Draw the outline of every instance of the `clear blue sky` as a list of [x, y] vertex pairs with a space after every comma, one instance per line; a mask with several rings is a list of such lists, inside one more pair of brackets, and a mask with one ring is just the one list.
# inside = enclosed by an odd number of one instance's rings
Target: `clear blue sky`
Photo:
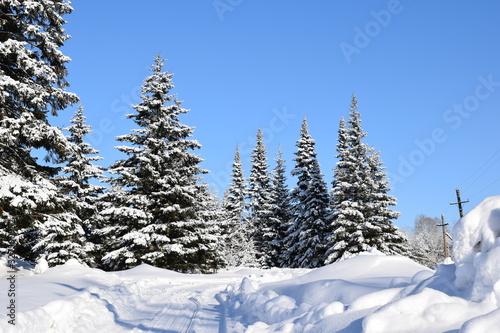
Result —
[[[241, 146], [243, 162], [248, 175], [250, 155], [258, 126], [263, 127], [270, 160], [280, 144], [289, 170], [293, 167], [293, 155], [302, 117], [306, 114], [326, 181], [332, 181], [339, 118], [347, 115], [352, 92], [357, 95], [364, 128], [368, 135], [365, 142], [379, 150], [392, 180], [393, 194], [398, 200], [397, 210], [403, 213], [396, 224], [401, 227], [411, 226], [416, 216], [422, 213], [436, 218], [444, 212], [449, 222], [457, 221], [459, 211], [448, 204], [455, 199], [455, 188], [460, 185], [467, 212], [485, 196], [500, 194], [500, 56], [500, 1], [319, 1], [251, 0], [189, 1], [148, 0], [144, 1], [117, 1], [77, 0], [73, 2], [75, 12], [66, 16], [66, 31], [72, 36], [62, 51], [73, 60], [69, 65], [69, 90], [79, 95], [94, 133], [89, 140], [105, 159], [101, 164], [107, 166], [122, 156], [115, 149], [115, 136], [128, 133], [136, 125], [122, 115], [132, 112], [130, 104], [139, 102], [139, 90], [157, 52], [168, 59], [165, 68], [174, 74], [175, 92], [190, 111], [181, 121], [196, 128], [195, 137], [204, 147], [198, 152], [205, 160], [203, 167], [212, 171], [205, 179], [221, 192], [226, 188], [236, 143]], [[60, 126], [68, 125], [73, 110], [65, 110], [52, 124]]]

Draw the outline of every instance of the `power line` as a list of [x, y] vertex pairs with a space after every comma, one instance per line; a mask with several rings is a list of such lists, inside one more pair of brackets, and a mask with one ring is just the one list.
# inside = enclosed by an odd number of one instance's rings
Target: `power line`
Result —
[[466, 191], [473, 185], [500, 159], [500, 149], [497, 149], [494, 154], [490, 156], [486, 162], [482, 164], [480, 168], [459, 185], [460, 188], [478, 173], [495, 158], [495, 160], [483, 171], [475, 178], [470, 185], [466, 187], [464, 191]]
[[500, 157], [496, 159], [494, 163], [493, 163], [478, 176], [475, 181], [470, 184], [465, 190], [467, 190], [479, 180], [481, 176], [485, 174], [496, 162]]
[[481, 190], [472, 196], [470, 197], [474, 197], [478, 195], [490, 187], [498, 181], [500, 180], [500, 177], [498, 178], [494, 181], [492, 182]]

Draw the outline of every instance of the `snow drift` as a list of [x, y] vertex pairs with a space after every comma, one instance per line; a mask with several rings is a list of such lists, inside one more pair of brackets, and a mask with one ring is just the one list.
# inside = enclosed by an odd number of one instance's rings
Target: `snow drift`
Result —
[[361, 332], [361, 320], [375, 309], [395, 299], [404, 288], [415, 283], [414, 276], [418, 279], [432, 275], [432, 271], [403, 257], [387, 256], [377, 253], [366, 253], [361, 255], [317, 269], [292, 279], [259, 285], [245, 278], [237, 288], [228, 290], [226, 301], [228, 312], [237, 323], [233, 328], [234, 331], [243, 330], [240, 324], [247, 324], [249, 332], [337, 332], [342, 331]]
[[405, 258], [385, 256], [378, 253], [365, 254], [318, 269], [290, 280], [269, 284], [258, 285], [245, 278], [239, 287], [227, 291], [226, 304], [235, 321], [234, 330], [245, 331], [240, 324], [249, 332], [367, 332], [371, 333], [408, 332], [500, 332], [500, 219], [500, 195], [486, 199], [457, 223], [453, 231], [455, 263], [448, 259], [433, 272]]
[[500, 306], [500, 196], [493, 196], [485, 199], [458, 222], [453, 230], [454, 246], [453, 252], [456, 264], [456, 279], [455, 284], [460, 290], [464, 290], [467, 297], [474, 301], [478, 302], [487, 300], [496, 304], [496, 306]]

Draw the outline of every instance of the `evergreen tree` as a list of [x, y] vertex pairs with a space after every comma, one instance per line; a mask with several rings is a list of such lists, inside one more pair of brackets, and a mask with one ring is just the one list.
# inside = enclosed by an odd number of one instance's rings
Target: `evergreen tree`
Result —
[[253, 238], [257, 252], [264, 263], [268, 261], [268, 257], [271, 243], [273, 239], [273, 235], [269, 225], [271, 212], [272, 208], [271, 204], [270, 179], [268, 171], [267, 154], [267, 150], [263, 140], [263, 135], [260, 127], [257, 133], [256, 145], [253, 151], [251, 160], [252, 164], [249, 180], [249, 193], [250, 221], [251, 234]]
[[[63, 264], [70, 259], [76, 259], [81, 262], [88, 262], [88, 254], [85, 248], [85, 233], [81, 225], [81, 221], [74, 212], [72, 207], [63, 205], [68, 201], [66, 197], [59, 201], [60, 195], [56, 192], [57, 200], [61, 207], [67, 211], [56, 214], [49, 214], [44, 217], [43, 222], [36, 221], [34, 225], [37, 232], [37, 238], [36, 243], [33, 243], [33, 250], [37, 255], [37, 259], [43, 257], [47, 262], [49, 266], [53, 266]], [[55, 191], [60, 191], [56, 187]]]
[[326, 263], [330, 263], [370, 249], [375, 248], [388, 254], [400, 253], [404, 252], [405, 237], [392, 224], [391, 220], [398, 217], [399, 213], [387, 208], [395, 204], [395, 199], [389, 195], [388, 181], [378, 154], [373, 154], [373, 149], [368, 147], [362, 140], [367, 134], [363, 131], [361, 123], [361, 116], [357, 109], [357, 99], [353, 94], [347, 125], [342, 118], [340, 122], [336, 157], [338, 161], [334, 171], [334, 176], [331, 205], [332, 213], [332, 234], [328, 241], [328, 249], [326, 255]]
[[40, 165], [30, 152], [35, 148], [44, 148], [48, 153], [48, 158], [64, 156], [73, 149], [60, 130], [50, 125], [47, 118], [47, 114], [57, 115], [59, 111], [78, 101], [77, 96], [64, 90], [68, 85], [65, 77], [67, 73], [66, 63], [70, 60], [58, 50], [70, 36], [64, 34], [62, 15], [72, 12], [70, 5], [61, 1], [18, 1], [6, 0], [0, 4], [0, 88], [0, 134], [1, 160], [4, 167], [13, 173], [22, 175], [28, 178], [44, 173], [55, 174], [56, 169]]
[[0, 183], [2, 187], [1, 208], [0, 212], [1, 222], [1, 253], [8, 253], [25, 260], [37, 261], [44, 257], [50, 266], [62, 264], [71, 258], [81, 260], [87, 256], [84, 247], [84, 233], [78, 218], [73, 212], [70, 202], [65, 196], [61, 194], [59, 188], [48, 179], [41, 176], [33, 177], [31, 181], [20, 175], [13, 174], [0, 165]]
[[[67, 164], [61, 169], [62, 175], [57, 178], [59, 184], [64, 190], [65, 194], [73, 195], [78, 198], [91, 204], [99, 194], [104, 192], [105, 187], [92, 184], [90, 180], [95, 180], [104, 179], [104, 168], [93, 163], [104, 158], [97, 156], [100, 152], [92, 147], [91, 145], [84, 141], [85, 136], [92, 133], [91, 126], [87, 125], [83, 107], [81, 104], [70, 121], [73, 124], [64, 129], [69, 132], [68, 140], [76, 145], [75, 150], [69, 155], [65, 157], [64, 162]], [[88, 213], [82, 212], [85, 217], [88, 217]], [[94, 215], [92, 210], [89, 215]]]
[[242, 164], [238, 148], [237, 146], [232, 167], [231, 182], [225, 195], [223, 204], [224, 218], [228, 223], [223, 230], [224, 237], [222, 254], [225, 265], [234, 267], [239, 266], [254, 267], [258, 267], [257, 254], [253, 240], [250, 234], [248, 219], [248, 214], [246, 210], [246, 200], [247, 192], [245, 179], [243, 173]]
[[[219, 203], [219, 199], [215, 193], [211, 191], [206, 183], [202, 183], [198, 185], [198, 204], [196, 208], [196, 218], [193, 222], [194, 227], [191, 235], [185, 236], [185, 240], [189, 237], [196, 240], [197, 247], [194, 253], [195, 258], [194, 262], [195, 266], [190, 270], [198, 272], [216, 272], [218, 268], [225, 266], [220, 247], [223, 242], [223, 230], [227, 229], [227, 222], [223, 217], [223, 213]], [[187, 239], [186, 243], [191, 243]]]
[[76, 147], [75, 152], [64, 158], [65, 165], [62, 169], [62, 175], [56, 178], [59, 185], [68, 196], [73, 200], [76, 211], [75, 212], [81, 222], [85, 234], [86, 244], [85, 242], [86, 251], [89, 255], [87, 263], [92, 266], [96, 266], [93, 258], [98, 251], [97, 246], [98, 241], [95, 235], [96, 226], [94, 220], [98, 209], [96, 205], [98, 196], [104, 192], [105, 187], [97, 185], [91, 183], [92, 180], [104, 179], [104, 169], [100, 166], [93, 164], [94, 161], [102, 160], [102, 157], [98, 156], [99, 152], [84, 141], [85, 136], [92, 133], [91, 126], [87, 125], [83, 107], [80, 105], [74, 116], [70, 121], [73, 124], [64, 129], [70, 133], [68, 138], [70, 142], [74, 143]]
[[224, 208], [227, 217], [231, 224], [238, 224], [246, 222], [247, 216], [245, 199], [247, 195], [246, 182], [244, 177], [242, 165], [239, 150], [237, 145], [232, 166], [231, 182], [224, 201]]
[[272, 213], [270, 219], [270, 230], [273, 236], [270, 246], [268, 265], [272, 267], [279, 267], [283, 266], [282, 260], [282, 256], [284, 252], [284, 242], [290, 223], [292, 216], [292, 208], [290, 200], [290, 193], [286, 181], [286, 173], [285, 162], [282, 157], [282, 153], [279, 146], [276, 160], [276, 165], [271, 176], [272, 192]]
[[371, 177], [370, 195], [370, 199], [366, 204], [365, 219], [373, 224], [375, 233], [372, 237], [368, 236], [371, 239], [370, 246], [377, 248], [381, 252], [391, 255], [409, 255], [408, 250], [408, 242], [407, 238], [397, 227], [393, 225], [393, 221], [399, 217], [401, 213], [389, 208], [392, 206], [396, 206], [397, 202], [396, 198], [389, 194], [389, 180], [384, 169], [383, 163], [380, 158], [380, 152], [376, 152], [368, 156], [368, 164]]
[[[190, 139], [194, 129], [179, 122], [179, 115], [188, 112], [181, 105], [176, 96], [169, 93], [173, 87], [172, 74], [162, 71], [164, 63], [159, 54], [155, 59], [152, 68], [152, 75], [146, 78], [142, 86], [141, 103], [133, 106], [136, 112], [127, 116], [140, 127], [129, 134], [117, 137], [119, 141], [128, 142], [132, 146], [117, 146], [118, 150], [128, 155], [127, 159], [117, 161], [109, 168], [109, 172], [118, 176], [109, 180], [110, 184], [117, 187], [123, 197], [119, 199], [119, 204], [111, 205], [104, 213], [109, 225], [106, 232], [114, 241], [108, 254], [104, 258], [104, 266], [112, 269], [135, 266], [143, 262], [156, 266], [181, 271], [194, 271], [202, 268], [199, 257], [210, 246], [198, 237], [201, 233], [197, 208], [200, 204], [199, 175], [207, 172], [198, 166], [203, 160], [191, 151], [202, 147], [197, 141]], [[114, 230], [119, 230], [120, 234], [116, 234]]]
[[7, 228], [12, 251], [22, 259], [36, 260], [42, 256], [46, 257], [50, 265], [61, 263], [70, 258], [80, 258], [82, 251], [80, 241], [82, 232], [78, 225], [78, 219], [72, 212], [72, 205], [65, 196], [61, 194], [50, 178], [59, 172], [57, 168], [40, 164], [32, 154], [33, 149], [40, 149], [47, 152], [46, 160], [56, 162], [76, 149], [58, 128], [51, 126], [47, 118], [48, 114], [57, 115], [59, 111], [78, 101], [78, 97], [64, 89], [69, 85], [66, 80], [67, 71], [66, 64], [70, 59], [59, 50], [69, 37], [64, 32], [62, 16], [71, 12], [73, 8], [64, 0], [17, 1], [7, 0], [0, 3], [0, 162], [0, 175], [5, 181], [0, 182], [0, 204], [3, 212], [1, 224]]
[[[221, 250], [221, 255], [224, 266], [231, 267], [262, 267], [263, 263], [256, 250], [254, 241], [253, 240], [248, 222], [243, 223], [239, 222], [237, 223], [231, 222], [223, 232], [223, 246]], [[224, 210], [223, 218], [230, 219], [231, 217], [231, 212]], [[227, 203], [227, 195], [225, 195], [223, 203], [225, 207]]]
[[105, 270], [121, 270], [133, 267], [143, 262], [142, 256], [146, 254], [151, 242], [151, 235], [144, 231], [151, 224], [152, 218], [151, 212], [147, 210], [146, 200], [145, 196], [135, 195], [131, 195], [125, 188], [115, 184], [112, 188], [99, 197], [98, 205], [99, 209], [95, 222], [98, 228], [95, 233], [96, 238], [101, 239], [102, 247], [98, 264]]
[[[350, 149], [349, 134], [345, 121], [342, 117], [339, 126], [337, 149], [338, 154], [335, 156], [338, 160], [334, 172], [333, 187], [331, 193], [332, 224], [333, 228], [332, 233], [328, 240], [327, 246], [329, 247], [326, 253], [326, 263], [330, 263], [340, 259], [343, 255], [350, 256], [350, 239], [358, 230], [358, 226], [363, 225], [363, 216], [361, 212], [360, 201], [356, 197], [359, 191], [359, 187], [363, 184], [356, 181], [355, 177], [358, 165], [353, 163]], [[351, 251], [356, 254], [359, 249], [356, 248]]]
[[283, 261], [287, 267], [319, 267], [323, 264], [325, 249], [325, 240], [328, 232], [329, 198], [326, 184], [321, 173], [315, 150], [315, 143], [308, 131], [307, 119], [304, 117], [300, 134], [300, 138], [297, 142], [296, 163], [291, 175], [298, 177], [297, 187], [292, 192], [291, 196], [293, 204], [293, 217], [284, 243], [287, 251], [283, 256]]

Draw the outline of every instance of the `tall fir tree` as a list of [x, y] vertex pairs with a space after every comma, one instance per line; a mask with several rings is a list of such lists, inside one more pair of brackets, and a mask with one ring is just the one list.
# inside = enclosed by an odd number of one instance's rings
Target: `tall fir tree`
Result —
[[393, 223], [400, 215], [400, 213], [390, 208], [397, 205], [397, 201], [395, 197], [389, 194], [390, 189], [387, 174], [380, 158], [380, 152], [375, 152], [368, 156], [368, 164], [371, 177], [370, 192], [370, 199], [366, 204], [365, 218], [375, 226], [374, 230], [376, 232], [370, 245], [376, 248], [382, 252], [391, 255], [409, 255], [409, 246], [407, 237]]
[[98, 155], [99, 151], [93, 148], [89, 143], [85, 142], [85, 137], [92, 132], [91, 126], [87, 125], [83, 107], [81, 104], [70, 121], [72, 124], [64, 129], [69, 132], [68, 140], [76, 146], [75, 152], [64, 158], [65, 165], [61, 170], [61, 175], [55, 179], [65, 194], [69, 196], [74, 202], [75, 212], [81, 222], [82, 227], [85, 233], [85, 249], [88, 254], [87, 263], [92, 266], [96, 265], [94, 258], [99, 251], [98, 247], [100, 243], [95, 234], [97, 227], [95, 224], [95, 217], [98, 211], [97, 202], [98, 196], [104, 192], [106, 187], [94, 184], [91, 181], [101, 180], [105, 178], [104, 172], [104, 168], [93, 163], [97, 161], [104, 159]]
[[234, 159], [232, 166], [231, 182], [227, 191], [224, 206], [227, 218], [233, 223], [243, 223], [247, 220], [246, 203], [247, 190], [245, 178], [238, 146], [236, 148]]
[[59, 192], [51, 179], [58, 171], [57, 167], [42, 165], [32, 154], [33, 149], [40, 149], [47, 152], [46, 161], [56, 162], [76, 149], [58, 128], [51, 126], [48, 120], [48, 113], [56, 117], [58, 112], [78, 101], [78, 96], [65, 90], [69, 85], [66, 80], [67, 70], [66, 65], [70, 59], [59, 50], [69, 37], [64, 31], [65, 20], [61, 17], [72, 12], [72, 8], [67, 1], [59, 0], [21, 1], [5, 0], [0, 3], [0, 175], [5, 180], [0, 183], [0, 205], [2, 209], [2, 228], [7, 228], [9, 241], [11, 245], [10, 252], [24, 259], [35, 260], [45, 256], [51, 266], [65, 261], [70, 258], [80, 258], [82, 251], [80, 241], [81, 231], [78, 227], [78, 218], [72, 212], [71, 204], [65, 196]]
[[239, 150], [237, 146], [232, 167], [231, 181], [224, 197], [223, 205], [224, 217], [227, 222], [227, 224], [223, 230], [223, 259], [226, 265], [235, 267], [237, 266], [254, 267], [258, 267], [257, 254], [253, 240], [250, 234], [246, 202], [247, 190]]
[[112, 195], [109, 199], [119, 199], [119, 203], [115, 205], [111, 204], [103, 213], [103, 219], [110, 221], [102, 233], [108, 235], [112, 242], [110, 251], [104, 258], [103, 265], [110, 270], [131, 267], [144, 262], [156, 266], [184, 272], [202, 269], [204, 263], [200, 261], [208, 249], [212, 249], [211, 240], [199, 236], [205, 232], [200, 229], [200, 219], [197, 209], [202, 203], [199, 185], [200, 175], [207, 172], [199, 166], [202, 159], [192, 151], [202, 147], [196, 140], [190, 139], [194, 129], [179, 122], [179, 116], [187, 112], [175, 95], [170, 94], [170, 90], [174, 88], [172, 81], [172, 74], [163, 71], [164, 60], [158, 54], [151, 69], [152, 75], [146, 78], [142, 86], [140, 104], [132, 106], [136, 112], [127, 116], [140, 127], [129, 134], [117, 137], [119, 141], [128, 142], [131, 146], [117, 146], [118, 150], [128, 155], [127, 159], [117, 161], [109, 168], [109, 172], [117, 176], [108, 182], [116, 188], [116, 193], [122, 196]]
[[283, 154], [279, 146], [276, 160], [275, 158], [276, 165], [271, 175], [272, 212], [271, 214], [269, 227], [273, 236], [270, 245], [268, 264], [271, 267], [279, 267], [283, 266], [282, 260], [282, 256], [285, 251], [284, 241], [289, 227], [292, 216], [292, 206], [290, 200], [290, 193], [287, 182], [285, 162], [282, 157]]
[[367, 134], [363, 131], [361, 123], [361, 116], [357, 109], [357, 99], [353, 94], [347, 124], [342, 118], [340, 122], [336, 157], [338, 161], [334, 171], [334, 175], [331, 204], [332, 214], [332, 234], [329, 238], [327, 244], [328, 248], [325, 263], [331, 263], [367, 250], [374, 248], [389, 254], [405, 252], [405, 237], [392, 225], [392, 220], [398, 217], [399, 213], [390, 209], [396, 202], [395, 198], [389, 195], [388, 181], [378, 154], [373, 152], [362, 140]]
[[249, 189], [248, 193], [249, 199], [249, 209], [250, 215], [249, 220], [251, 232], [259, 258], [263, 263], [267, 263], [271, 243], [273, 239], [273, 235], [269, 225], [270, 223], [269, 219], [272, 212], [270, 185], [269, 166], [267, 162], [267, 150], [263, 138], [262, 130], [259, 127], [256, 138], [256, 145], [252, 153], [251, 162], [252, 164], [249, 179]]
[[292, 191], [291, 196], [293, 205], [293, 217], [284, 244], [287, 252], [283, 254], [283, 263], [289, 267], [304, 267], [311, 268], [323, 266], [325, 250], [325, 240], [329, 231], [328, 217], [329, 213], [329, 197], [326, 184], [323, 178], [315, 150], [315, 143], [308, 131], [308, 125], [305, 116], [300, 131], [300, 138], [297, 142], [297, 149], [295, 161], [295, 168], [291, 171], [292, 176], [298, 177], [297, 187]]
[[350, 161], [349, 140], [349, 135], [344, 118], [341, 117], [339, 126], [337, 148], [338, 155], [334, 156], [338, 159], [334, 172], [333, 187], [331, 191], [331, 212], [332, 232], [327, 241], [326, 263], [330, 263], [340, 259], [345, 253], [350, 235], [357, 229], [357, 225], [362, 223], [363, 217], [358, 207], [359, 203], [351, 198], [356, 191], [352, 188], [358, 184], [354, 182], [352, 176], [353, 166]]

